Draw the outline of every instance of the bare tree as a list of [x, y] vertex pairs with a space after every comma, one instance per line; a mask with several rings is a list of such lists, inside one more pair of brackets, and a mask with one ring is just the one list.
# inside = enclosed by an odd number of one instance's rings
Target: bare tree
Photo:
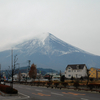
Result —
[[90, 73], [88, 72], [91, 70], [87, 69], [87, 87], [88, 85]]
[[36, 65], [33, 63], [31, 66], [29, 73], [29, 77], [34, 79], [34, 81], [37, 75], [37, 72]]

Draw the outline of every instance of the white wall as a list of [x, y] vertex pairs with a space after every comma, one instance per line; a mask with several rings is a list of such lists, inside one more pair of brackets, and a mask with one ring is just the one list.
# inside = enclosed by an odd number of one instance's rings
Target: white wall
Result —
[[70, 67], [66, 68], [65, 75], [66, 78], [71, 78], [73, 76], [75, 78], [80, 78], [81, 76], [85, 77], [83, 76], [87, 76], [87, 69], [85, 65], [83, 69], [77, 69], [79, 70], [75, 69], [74, 70]]

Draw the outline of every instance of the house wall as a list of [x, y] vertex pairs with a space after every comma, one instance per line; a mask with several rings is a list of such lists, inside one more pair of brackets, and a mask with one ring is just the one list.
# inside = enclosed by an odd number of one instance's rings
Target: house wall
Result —
[[53, 80], [58, 80], [59, 82], [60, 78], [60, 75], [53, 75], [52, 80], [55, 81]]
[[93, 78], [97, 78], [97, 73], [96, 69], [92, 68], [90, 68], [89, 74], [91, 75], [88, 77]]
[[100, 71], [98, 71], [98, 78], [100, 78]]
[[72, 69], [71, 67], [67, 67], [65, 73], [65, 77], [67, 78], [71, 78], [73, 76], [75, 78], [80, 78], [81, 76], [85, 77], [83, 76], [87, 76], [87, 69], [85, 65], [83, 69]]
[[60, 75], [53, 75], [52, 79], [53, 78], [57, 78], [60, 79]]

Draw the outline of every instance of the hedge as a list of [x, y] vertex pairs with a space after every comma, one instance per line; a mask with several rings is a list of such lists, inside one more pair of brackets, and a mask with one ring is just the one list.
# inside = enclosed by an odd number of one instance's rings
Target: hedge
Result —
[[7, 85], [0, 84], [0, 91], [1, 91], [8, 94], [17, 94], [19, 92], [15, 89], [14, 89], [11, 87]]

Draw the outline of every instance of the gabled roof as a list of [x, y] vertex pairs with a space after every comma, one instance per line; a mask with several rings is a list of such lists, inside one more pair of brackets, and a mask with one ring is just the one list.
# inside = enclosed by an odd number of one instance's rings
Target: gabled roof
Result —
[[81, 69], [85, 68], [83, 67], [87, 65], [84, 64], [77, 64], [73, 65], [69, 65], [66, 67], [71, 67], [73, 69]]

